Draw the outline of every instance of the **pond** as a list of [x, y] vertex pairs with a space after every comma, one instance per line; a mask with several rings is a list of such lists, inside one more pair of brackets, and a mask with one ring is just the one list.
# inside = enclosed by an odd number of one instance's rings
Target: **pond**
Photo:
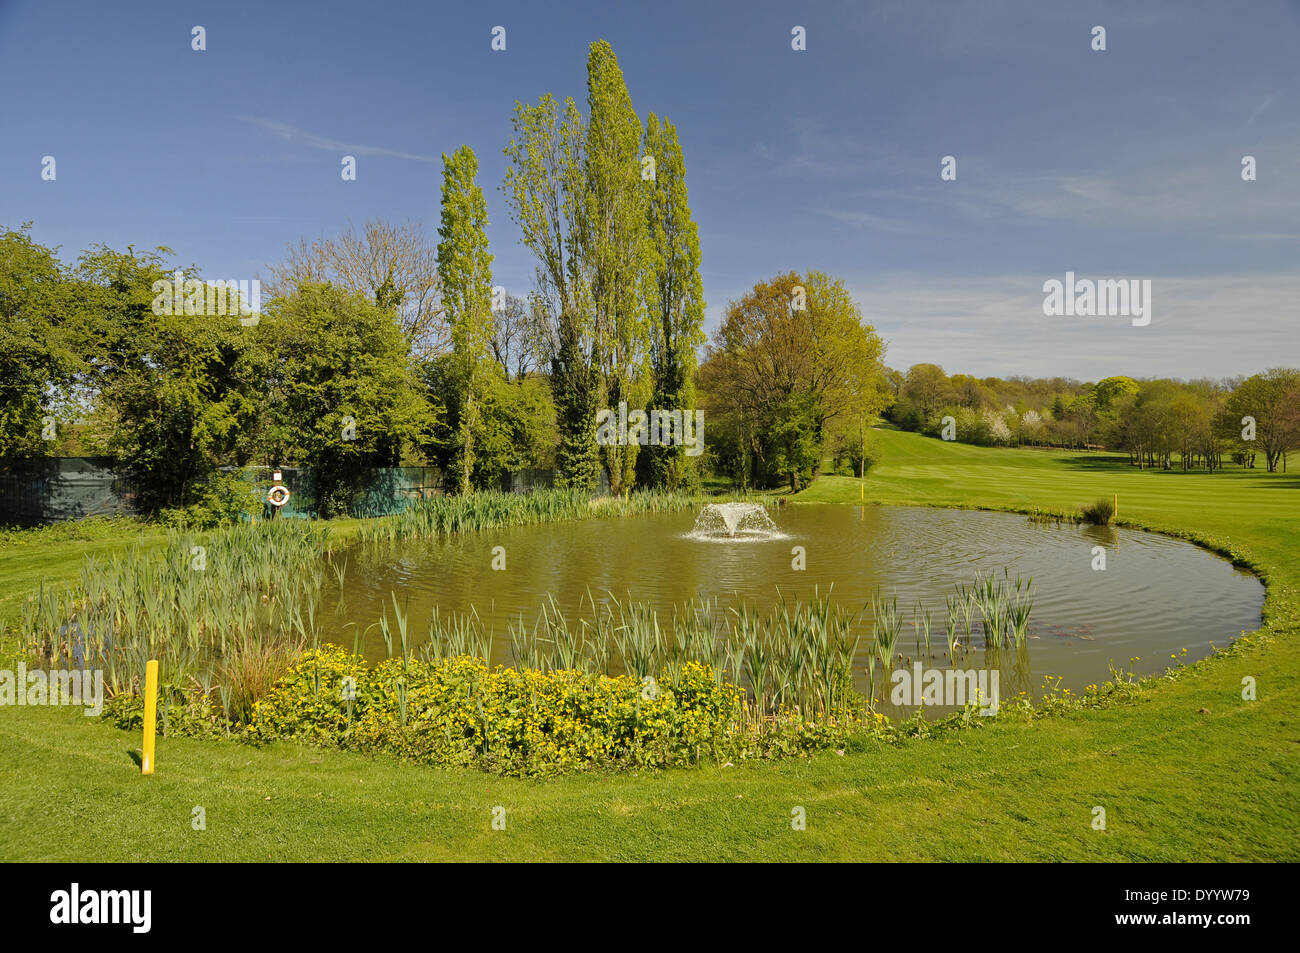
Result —
[[[688, 511], [623, 518], [552, 523], [385, 546], [354, 546], [335, 557], [347, 563], [342, 610], [324, 613], [325, 637], [351, 647], [357, 629], [364, 630], [392, 608], [391, 592], [408, 611], [412, 645], [425, 638], [431, 611], [477, 612], [496, 631], [494, 662], [511, 664], [507, 626], [522, 616], [530, 628], [549, 594], [570, 618], [583, 615], [588, 593], [651, 603], [668, 623], [673, 609], [694, 597], [715, 598], [722, 609], [744, 602], [767, 612], [783, 593], [791, 599], [831, 590], [835, 602], [855, 610], [869, 604], [873, 594], [896, 595], [905, 621], [897, 657], [911, 665], [921, 654], [912, 620], [918, 602], [934, 613], [933, 654], [926, 667], [952, 665], [944, 656], [945, 597], [973, 581], [978, 571], [1033, 579], [1033, 607], [1024, 647], [987, 658], [980, 642], [961, 665], [1001, 668], [1001, 697], [1040, 690], [1047, 675], [1075, 692], [1109, 678], [1108, 663], [1143, 674], [1204, 657], [1260, 624], [1265, 588], [1255, 576], [1190, 543], [1152, 533], [1108, 527], [1036, 522], [1017, 514], [907, 507], [800, 504], [767, 509], [775, 530], [705, 536], [695, 531], [697, 515]], [[864, 612], [855, 678], [864, 692], [872, 618]], [[374, 627], [363, 640], [366, 656], [382, 660], [388, 651]], [[328, 581], [322, 605], [335, 606], [339, 596], [337, 582]], [[493, 571], [494, 547], [502, 547], [504, 559], [505, 569]], [[876, 694], [887, 711], [889, 706], [877, 671]], [[1105, 570], [1097, 569], [1097, 546], [1105, 553]], [[805, 569], [794, 569], [801, 546]]]

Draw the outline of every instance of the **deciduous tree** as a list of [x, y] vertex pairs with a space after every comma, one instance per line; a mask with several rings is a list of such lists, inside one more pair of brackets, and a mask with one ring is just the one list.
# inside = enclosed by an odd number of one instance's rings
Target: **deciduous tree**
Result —
[[491, 262], [486, 231], [488, 222], [486, 204], [481, 188], [476, 183], [477, 161], [470, 147], [463, 145], [450, 157], [443, 155], [444, 167], [438, 264], [442, 281], [443, 303], [450, 327], [457, 385], [460, 454], [457, 466], [461, 492], [469, 492], [475, 464], [474, 439], [483, 409], [484, 393], [491, 385], [491, 378], [502, 373], [492, 358], [493, 327]]
[[[696, 348], [704, 343], [702, 328], [705, 305], [700, 271], [701, 255], [697, 229], [689, 208], [683, 155], [674, 125], [650, 112], [647, 120], [644, 153], [655, 161], [655, 173], [647, 206], [648, 270], [645, 288], [650, 371], [653, 384], [650, 406], [692, 412], [695, 406], [694, 378], [697, 365]], [[649, 484], [675, 486], [682, 481], [686, 458], [682, 446], [647, 446], [639, 459], [639, 470]]]

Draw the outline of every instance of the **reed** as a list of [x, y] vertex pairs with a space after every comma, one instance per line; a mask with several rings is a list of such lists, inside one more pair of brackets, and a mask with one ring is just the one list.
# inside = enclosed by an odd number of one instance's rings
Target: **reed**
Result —
[[973, 643], [974, 620], [978, 610], [978, 599], [974, 590], [965, 584], [957, 587], [964, 628], [965, 644], [968, 648]]
[[948, 648], [948, 655], [950, 659], [955, 660], [958, 644], [957, 630], [962, 609], [960, 600], [958, 596], [948, 595], [945, 600], [946, 609], [945, 620], [945, 638]]
[[[615, 627], [612, 611], [606, 602], [598, 602], [588, 587], [585, 598], [591, 610], [592, 617], [589, 624], [586, 619], [581, 620], [584, 641], [590, 647], [588, 660], [593, 670], [607, 675], [611, 674], [612, 649], [615, 641], [614, 637]], [[587, 637], [588, 628], [592, 634], [590, 638]]]
[[572, 670], [583, 667], [584, 657], [581, 630], [576, 632], [571, 628], [567, 619], [556, 603], [553, 595], [548, 595], [548, 603], [542, 608], [542, 622], [547, 635], [546, 641], [550, 643], [559, 669]]
[[917, 639], [918, 657], [921, 657], [922, 647], [921, 637], [924, 636], [924, 657], [928, 659], [932, 657], [931, 646], [931, 635], [933, 624], [933, 612], [918, 601], [913, 613], [913, 624], [917, 631]]
[[1011, 596], [1008, 612], [1008, 626], [1012, 640], [1017, 647], [1023, 646], [1026, 640], [1030, 614], [1032, 609], [1032, 576], [1027, 580], [1023, 580], [1018, 576], [1015, 581], [1015, 588]]
[[516, 668], [520, 670], [540, 670], [542, 666], [542, 657], [532, 631], [525, 624], [521, 612], [517, 624], [511, 622], [509, 629], [512, 656]]
[[623, 663], [623, 671], [639, 679], [660, 674], [666, 646], [664, 633], [660, 626], [657, 612], [652, 606], [642, 603], [629, 602], [625, 605], [610, 597], [618, 616], [618, 625], [614, 628], [616, 644]]
[[108, 694], [138, 690], [146, 659], [159, 658], [163, 684], [187, 691], [231, 668], [223, 660], [278, 645], [289, 654], [305, 633], [315, 636], [315, 600], [323, 579], [322, 555], [329, 552], [328, 531], [307, 522], [287, 520], [254, 525], [239, 525], [200, 535], [172, 529], [159, 551], [135, 547], [107, 561], [87, 557], [76, 584], [57, 592], [43, 586], [22, 611], [22, 628], [31, 652], [50, 667], [91, 667], [103, 670]]
[[996, 649], [1009, 644], [1019, 645], [1025, 641], [1032, 605], [1032, 578], [1025, 580], [1018, 576], [1011, 582], [1008, 570], [1004, 570], [1001, 579], [995, 574], [985, 575], [978, 571], [972, 591], [981, 619], [981, 625], [986, 649]]
[[757, 711], [765, 711], [770, 703], [771, 669], [772, 660], [765, 643], [763, 625], [757, 613], [749, 606], [744, 605], [732, 610], [734, 617], [731, 627], [732, 634], [745, 665], [745, 671]]
[[986, 649], [999, 647], [1002, 640], [1003, 623], [1006, 607], [1004, 595], [995, 575], [984, 576], [981, 571], [977, 571], [972, 591], [976, 594], [976, 599], [981, 621], [981, 628]]
[[[791, 712], [804, 717], [837, 718], [862, 709], [862, 701], [853, 690], [854, 665], [862, 635], [858, 628], [861, 613], [834, 604], [829, 594], [816, 593], [807, 601], [788, 599], [783, 593], [777, 610], [764, 618], [746, 605], [722, 614], [716, 600], [694, 599], [674, 608], [668, 624], [652, 605], [607, 594], [602, 600], [589, 593], [581, 602], [578, 617], [572, 618], [549, 596], [530, 627], [522, 614], [509, 625], [510, 654], [516, 668], [549, 671], [558, 669], [625, 674], [640, 680], [650, 677], [675, 686], [687, 662], [706, 664], [716, 680], [746, 688], [753, 702], [748, 708], [758, 720]], [[485, 629], [475, 609], [462, 613], [432, 613], [429, 643], [422, 652], [426, 659], [477, 654], [492, 662], [491, 629]], [[376, 624], [400, 640], [402, 613], [396, 605]]]
[[234, 647], [219, 663], [214, 677], [220, 682], [222, 706], [228, 722], [251, 724], [253, 717], [255, 703], [267, 694], [278, 679], [297, 661], [302, 649], [301, 644], [292, 642], [282, 645], [273, 645], [250, 639]]
[[1101, 497], [1091, 504], [1083, 506], [1080, 510], [1078, 517], [1081, 521], [1095, 525], [1108, 525], [1113, 521], [1115, 512], [1115, 505], [1112, 497]]
[[666, 490], [639, 490], [622, 497], [593, 497], [586, 491], [556, 488], [524, 494], [484, 491], [457, 496], [442, 496], [414, 501], [401, 513], [368, 521], [359, 529], [358, 538], [364, 543], [384, 543], [409, 539], [439, 537], [456, 533], [549, 522], [670, 511], [694, 507], [699, 500], [692, 494]]
[[898, 608], [896, 594], [887, 601], [878, 595], [873, 597], [871, 605], [874, 619], [873, 630], [875, 640], [876, 654], [887, 673], [892, 670], [894, 657], [902, 623]]

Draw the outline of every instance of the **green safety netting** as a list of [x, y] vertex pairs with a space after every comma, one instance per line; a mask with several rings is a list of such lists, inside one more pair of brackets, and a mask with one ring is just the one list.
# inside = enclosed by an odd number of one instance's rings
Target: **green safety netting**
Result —
[[[129, 479], [114, 468], [114, 461], [107, 458], [70, 457], [12, 461], [0, 465], [0, 525], [32, 525], [104, 515], [132, 514], [135, 495]], [[352, 505], [352, 515], [364, 517], [384, 516], [401, 511], [413, 500], [438, 495], [446, 490], [444, 472], [435, 466], [366, 468], [363, 472], [361, 488]], [[306, 467], [281, 467], [282, 482], [292, 494], [278, 514], [286, 519], [316, 516], [312, 470]], [[226, 473], [235, 474], [248, 483], [250, 496], [263, 506], [263, 513], [269, 517], [273, 509], [265, 500], [273, 482], [274, 467], [223, 468]], [[500, 484], [501, 491], [523, 493], [554, 485], [554, 470], [528, 469], [503, 474]], [[608, 493], [608, 481], [602, 472], [596, 493]]]
[[[132, 514], [135, 495], [129, 479], [114, 469], [113, 460], [103, 458], [46, 458], [8, 462], [0, 466], [0, 525], [32, 525], [97, 516]], [[442, 471], [435, 467], [368, 468], [352, 512], [359, 516], [380, 516], [398, 512], [412, 500], [441, 493], [443, 486]], [[304, 517], [314, 515], [313, 483], [310, 468], [281, 467], [283, 484], [292, 492], [289, 500], [280, 510], [283, 517]], [[272, 508], [265, 504], [267, 492], [272, 485], [272, 467], [248, 467], [235, 472], [248, 483], [250, 496], [263, 503], [268, 516]]]
[[100, 458], [42, 458], [15, 462], [0, 466], [0, 524], [36, 525], [42, 523], [104, 515], [121, 515], [131, 512], [134, 494], [127, 480], [114, 471], [111, 460]]

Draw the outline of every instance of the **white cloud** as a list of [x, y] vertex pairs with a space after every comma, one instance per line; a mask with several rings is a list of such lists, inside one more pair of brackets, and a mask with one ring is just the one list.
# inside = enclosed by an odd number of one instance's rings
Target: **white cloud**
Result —
[[1257, 106], [1252, 111], [1245, 125], [1247, 127], [1251, 126], [1258, 117], [1276, 100], [1283, 90], [1280, 88], [1267, 97]]
[[1191, 378], [1249, 374], [1276, 365], [1300, 366], [1300, 276], [1283, 274], [1183, 277], [1082, 274], [1078, 277], [1151, 277], [1153, 318], [1148, 327], [1133, 327], [1127, 318], [1046, 317], [1042, 312], [1044, 280], [1065, 276], [1041, 274], [971, 279], [899, 275], [849, 284], [864, 316], [888, 343], [887, 364], [902, 369], [921, 362], [940, 363], [947, 371], [989, 375], [1064, 376], [1090, 380], [1113, 374]]
[[240, 120], [257, 126], [281, 140], [297, 143], [321, 150], [362, 156], [395, 158], [423, 162], [434, 162], [439, 161], [434, 157], [409, 153], [378, 146], [346, 143], [300, 129], [288, 124], [260, 117], [238, 116]]
[[923, 236], [930, 236], [941, 234], [938, 230], [913, 221], [891, 218], [864, 212], [824, 209], [820, 213], [834, 220], [854, 227], [896, 234], [905, 234]]

